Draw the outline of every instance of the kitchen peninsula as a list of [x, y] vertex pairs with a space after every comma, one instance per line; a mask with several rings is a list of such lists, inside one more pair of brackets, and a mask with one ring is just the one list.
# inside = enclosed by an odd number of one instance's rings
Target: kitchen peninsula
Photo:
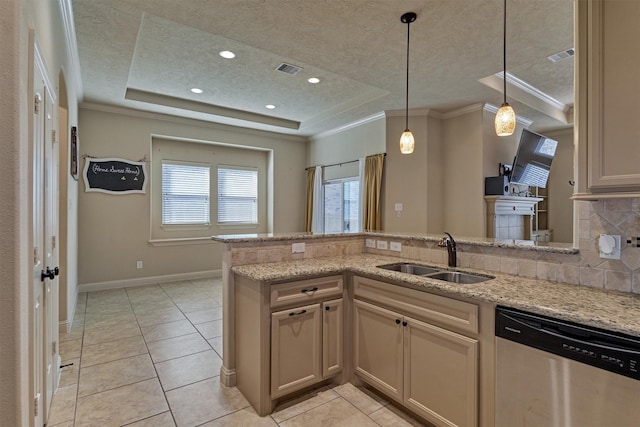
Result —
[[[495, 277], [490, 280], [474, 284], [459, 284], [383, 269], [377, 266], [402, 262], [413, 262], [446, 270], [447, 251], [437, 245], [442, 236], [375, 233], [326, 235], [284, 234], [213, 236], [215, 240], [223, 243], [224, 320], [222, 382], [226, 385], [237, 385], [261, 416], [270, 413], [279, 400], [312, 385], [327, 382], [365, 382], [424, 418], [435, 423], [488, 426], [494, 424], [494, 311], [497, 304], [640, 337], [640, 297], [632, 294], [607, 291], [577, 285], [577, 279], [569, 272], [583, 261], [577, 250], [567, 246], [521, 246], [489, 239], [458, 239], [458, 266], [455, 270]], [[373, 359], [362, 355], [362, 342], [378, 351], [388, 351], [371, 341], [367, 334], [374, 328], [376, 340], [389, 348], [385, 333], [392, 333], [393, 329], [382, 329], [377, 321], [386, 315], [417, 333], [404, 336], [418, 352], [422, 347], [419, 339], [437, 341], [447, 339], [446, 353], [420, 355], [426, 367], [431, 357], [447, 356], [456, 366], [465, 365], [447, 380], [447, 387], [434, 393], [406, 381], [419, 374], [407, 372], [413, 366], [410, 359], [397, 357], [404, 378], [387, 378]], [[282, 372], [280, 345], [296, 346], [295, 337], [287, 337], [286, 322], [295, 321], [295, 316], [308, 316], [306, 339], [300, 348], [316, 355], [307, 366], [297, 367], [290, 372]], [[436, 395], [445, 392], [457, 396], [457, 400], [444, 404]], [[437, 370], [446, 374], [448, 365], [440, 363]]]

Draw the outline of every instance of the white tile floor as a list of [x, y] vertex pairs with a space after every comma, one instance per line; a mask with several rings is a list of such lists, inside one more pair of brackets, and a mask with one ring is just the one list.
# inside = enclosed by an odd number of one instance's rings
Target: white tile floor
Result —
[[222, 287], [220, 279], [207, 279], [85, 293], [80, 295], [73, 327], [70, 332], [60, 336], [60, 352], [63, 365], [59, 387], [54, 396], [47, 427], [96, 426], [145, 426], [154, 427], [177, 426], [414, 426], [422, 425], [371, 391], [348, 384], [332, 388], [325, 387], [279, 407], [271, 416], [259, 417], [237, 389], [223, 387], [219, 380], [222, 350]]

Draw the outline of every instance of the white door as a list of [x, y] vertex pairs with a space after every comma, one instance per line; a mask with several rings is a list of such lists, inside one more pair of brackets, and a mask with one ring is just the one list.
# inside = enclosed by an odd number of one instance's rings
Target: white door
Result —
[[32, 301], [33, 312], [31, 318], [32, 326], [31, 349], [31, 373], [33, 398], [31, 407], [35, 426], [39, 427], [44, 424], [44, 415], [42, 409], [42, 405], [44, 393], [44, 344], [45, 340], [44, 325], [44, 286], [42, 276], [45, 269], [44, 250], [44, 113], [43, 103], [46, 90], [43, 74], [40, 65], [35, 60], [34, 65], [33, 98], [33, 155], [33, 168], [32, 181], [33, 190], [32, 212], [33, 220], [32, 228], [33, 236], [33, 250]]
[[50, 403], [56, 386], [58, 367], [58, 352], [54, 345], [57, 340], [57, 282], [55, 273], [57, 264], [56, 236], [57, 232], [57, 195], [58, 191], [57, 176], [57, 147], [53, 147], [55, 122], [54, 114], [55, 110], [51, 83], [47, 76], [45, 67], [36, 44], [34, 42], [33, 58], [32, 145], [32, 165], [33, 221], [32, 225], [33, 243], [32, 307], [31, 328], [31, 377], [32, 395], [31, 408], [34, 419], [33, 426], [40, 427], [46, 423]]
[[45, 147], [44, 178], [44, 234], [45, 268], [55, 273], [44, 281], [44, 292], [45, 348], [44, 360], [45, 378], [45, 398], [43, 404], [43, 410], [46, 421], [54, 391], [57, 385], [59, 362], [57, 345], [58, 337], [58, 245], [58, 145], [55, 135], [56, 124], [54, 99], [51, 90], [47, 87], [45, 92], [44, 103], [44, 143]]

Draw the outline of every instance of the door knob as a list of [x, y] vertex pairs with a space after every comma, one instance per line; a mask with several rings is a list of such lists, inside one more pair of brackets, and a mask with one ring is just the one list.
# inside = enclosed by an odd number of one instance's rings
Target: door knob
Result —
[[54, 270], [52, 270], [47, 266], [46, 272], [45, 270], [42, 270], [41, 273], [41, 281], [43, 281], [48, 278], [52, 280], [56, 277], [55, 276]]

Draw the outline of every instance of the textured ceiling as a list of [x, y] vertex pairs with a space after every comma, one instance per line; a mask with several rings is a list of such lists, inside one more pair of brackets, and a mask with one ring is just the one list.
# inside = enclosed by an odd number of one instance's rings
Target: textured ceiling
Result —
[[[417, 21], [411, 25], [410, 83], [409, 108], [430, 109], [444, 113], [481, 101], [499, 105], [503, 94], [479, 81], [502, 71], [502, 0], [313, 0], [72, 0], [85, 103], [108, 104], [278, 132], [308, 136], [334, 129], [383, 111], [404, 110], [407, 26], [399, 21], [405, 11], [417, 12]], [[573, 106], [573, 59], [552, 63], [546, 57], [573, 46], [573, 0], [508, 0], [507, 72], [561, 103], [560, 109]], [[533, 121], [532, 128], [541, 130], [566, 126], [566, 120], [547, 111], [518, 91], [508, 89], [509, 101], [519, 114]], [[304, 68], [293, 76], [274, 71], [283, 61]], [[226, 61], [217, 53], [229, 49], [238, 56]], [[308, 84], [307, 77], [320, 77], [320, 84]], [[189, 92], [195, 86], [205, 90], [200, 96]], [[276, 110], [266, 110], [265, 104], [275, 104]]]

